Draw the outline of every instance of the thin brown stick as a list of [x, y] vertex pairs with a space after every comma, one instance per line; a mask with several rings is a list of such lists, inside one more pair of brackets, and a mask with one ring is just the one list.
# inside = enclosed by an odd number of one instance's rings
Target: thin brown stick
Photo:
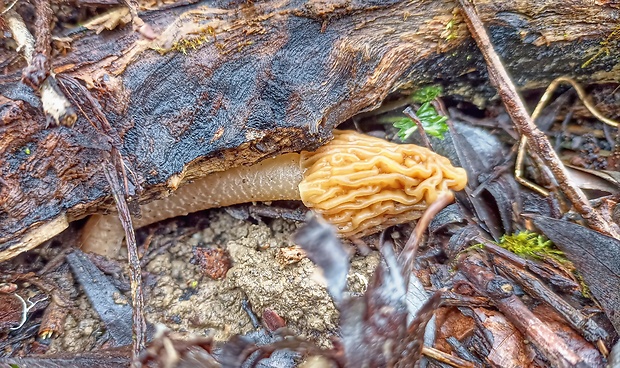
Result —
[[544, 133], [538, 129], [532, 120], [490, 41], [489, 37], [472, 3], [467, 0], [458, 0], [464, 11], [466, 23], [486, 61], [490, 78], [496, 87], [509, 115], [520, 133], [528, 138], [530, 148], [538, 154], [556, 178], [558, 185], [575, 208], [586, 221], [591, 228], [600, 232], [618, 238], [620, 234], [618, 230], [608, 222], [599, 213], [595, 211], [582, 191], [570, 181], [568, 173]]
[[413, 265], [418, 248], [423, 235], [432, 220], [441, 210], [454, 201], [454, 194], [449, 191], [440, 195], [435, 201], [430, 204], [418, 221], [408, 240], [399, 256], [399, 262], [402, 266], [402, 273], [407, 280], [412, 271]]
[[532, 190], [537, 192], [544, 197], [549, 196], [549, 191], [535, 183], [532, 182], [524, 178], [524, 166], [526, 150], [528, 141], [525, 136], [521, 136], [518, 146], [517, 152], [517, 156], [515, 162], [515, 180], [520, 184]]
[[50, 74], [51, 35], [51, 30], [53, 14], [49, 0], [34, 0], [35, 12], [35, 28], [36, 32], [35, 43], [35, 52], [28, 66], [23, 71], [22, 80], [28, 84], [34, 89], [38, 89], [41, 85]]
[[514, 293], [514, 289], [511, 283], [506, 279], [493, 273], [485, 263], [482, 257], [478, 254], [471, 254], [467, 256], [461, 256], [458, 261], [458, 268], [481, 294], [490, 298], [496, 306], [510, 321], [549, 361], [551, 366], [565, 368], [578, 366], [578, 363], [583, 363], [583, 358], [570, 348], [551, 328], [532, 313], [528, 308]]
[[[619, 123], [604, 116], [593, 104], [588, 97], [581, 85], [571, 78], [567, 77], [558, 77], [549, 84], [531, 116], [532, 121], [536, 121], [538, 117], [551, 98], [553, 93], [561, 83], [570, 84], [575, 90], [579, 98], [590, 113], [608, 126], [618, 127]], [[519, 145], [518, 153], [515, 165], [515, 178], [518, 183], [538, 192], [544, 196], [550, 195], [548, 191], [540, 186], [525, 179], [523, 175], [523, 171], [526, 149], [528, 141], [527, 136], [522, 136]], [[538, 163], [541, 159], [533, 153], [532, 158]]]
[[136, 362], [141, 352], [146, 346], [146, 321], [144, 317], [144, 302], [142, 290], [141, 268], [137, 248], [131, 216], [122, 190], [118, 179], [118, 175], [113, 164], [109, 162], [104, 162], [103, 168], [106, 178], [111, 187], [121, 222], [125, 231], [128, 254], [128, 258], [130, 269], [131, 292], [133, 311], [133, 331], [134, 337], [132, 349], [132, 361]]
[[532, 119], [535, 120], [540, 114], [551, 98], [553, 93], [560, 84], [570, 84], [575, 90], [580, 100], [592, 115], [607, 125], [614, 127], [618, 127], [620, 123], [603, 115], [594, 105], [584, 90], [582, 86], [573, 79], [568, 77], [563, 76], [557, 78], [551, 82], [547, 88], [535, 110], [532, 114]]
[[[58, 80], [63, 87], [65, 92], [79, 109], [82, 114], [89, 122], [93, 127], [103, 133], [108, 139], [112, 146], [110, 153], [116, 168], [122, 175], [123, 183], [126, 195], [132, 196], [142, 191], [142, 189], [134, 172], [131, 167], [123, 158], [120, 152], [121, 142], [117, 132], [113, 129], [102, 110], [100, 105], [94, 98], [88, 89], [87, 89], [73, 78], [68, 76], [59, 75]], [[74, 98], [65, 84], [70, 86], [73, 90], [77, 91], [81, 98], [87, 102], [90, 109], [90, 113], [88, 113], [82, 108], [81, 103], [76, 100], [79, 97]], [[127, 173], [130, 173], [133, 186], [129, 186]], [[91, 119], [91, 116], [95, 118], [95, 120]]]
[[19, 0], [15, 0], [1, 12], [0, 11], [0, 15], [2, 15], [11, 10], [16, 4]]
[[421, 138], [424, 144], [427, 148], [432, 150], [433, 149], [429, 139], [425, 131], [420, 119], [416, 114], [411, 107], [412, 106], [408, 106], [403, 112], [403, 114], [407, 116], [414, 121], [418, 128], [420, 133]]
[[422, 349], [422, 354], [428, 357], [436, 360], [443, 363], [459, 368], [475, 368], [476, 365], [463, 359], [454, 356], [434, 348], [424, 346]]

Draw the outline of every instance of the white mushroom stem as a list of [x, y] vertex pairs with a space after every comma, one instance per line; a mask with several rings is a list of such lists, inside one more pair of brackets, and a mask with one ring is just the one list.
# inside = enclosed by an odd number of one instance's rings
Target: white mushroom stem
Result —
[[[211, 208], [220, 207], [255, 201], [291, 200], [301, 200], [298, 186], [302, 179], [302, 172], [300, 166], [300, 155], [296, 153], [291, 153], [264, 160], [255, 165], [237, 167], [221, 172], [217, 172], [183, 186], [164, 199], [152, 201], [141, 206], [141, 217], [132, 218], [135, 229], [166, 219]], [[105, 215], [95, 215], [90, 218], [85, 227], [82, 234], [82, 250], [89, 252], [93, 252], [113, 257], [118, 255], [124, 236], [124, 231], [116, 212]]]

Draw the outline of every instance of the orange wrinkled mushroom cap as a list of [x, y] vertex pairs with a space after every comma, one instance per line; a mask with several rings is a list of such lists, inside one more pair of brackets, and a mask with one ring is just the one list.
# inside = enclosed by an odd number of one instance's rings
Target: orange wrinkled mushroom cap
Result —
[[360, 237], [379, 231], [390, 226], [418, 219], [427, 207], [431, 203], [443, 192], [463, 190], [467, 182], [465, 169], [453, 167], [448, 159], [431, 151], [426, 148], [410, 144], [397, 144], [352, 131], [334, 131], [334, 140], [313, 152], [301, 152], [301, 166], [304, 171], [304, 178], [299, 186], [302, 201], [337, 227], [340, 233], [347, 237], [354, 235]]

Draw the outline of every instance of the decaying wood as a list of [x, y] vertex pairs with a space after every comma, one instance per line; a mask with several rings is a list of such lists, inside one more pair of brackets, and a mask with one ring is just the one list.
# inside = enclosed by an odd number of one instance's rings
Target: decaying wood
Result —
[[[108, 31], [67, 32], [71, 40], [69, 52], [52, 57], [52, 72], [80, 115], [75, 126], [47, 128], [39, 97], [20, 81], [25, 64], [18, 52], [7, 47], [0, 52], [0, 165], [0, 261], [36, 245], [65, 228], [69, 222], [113, 207], [111, 192], [100, 166], [114, 146], [121, 153], [127, 173], [126, 191], [142, 188], [141, 201], [163, 196], [189, 180], [237, 165], [248, 164], [277, 154], [315, 148], [330, 138], [332, 128], [354, 114], [374, 108], [392, 91], [428, 83], [443, 83], [451, 93], [468, 93], [486, 79], [484, 62], [472, 43], [455, 3], [448, 1], [275, 0], [271, 1], [206, 1], [144, 12], [139, 15], [158, 37], [150, 41], [132, 30], [131, 24]], [[594, 4], [590, 1], [549, 0], [529, 3], [484, 0], [474, 3], [484, 22], [488, 25], [495, 45], [520, 86], [541, 87], [559, 75], [571, 75], [590, 82], [612, 81], [618, 70], [615, 57], [599, 57], [583, 70], [580, 65], [599, 50], [599, 44], [616, 26], [619, 9], [612, 4]], [[113, 127], [112, 132], [102, 130], [107, 122]]]
[[[493, 299], [495, 305], [540, 352], [545, 356], [553, 367], [575, 367], [580, 365], [587, 366], [590, 364], [583, 364], [584, 358], [570, 349], [566, 343], [535, 315], [524, 304], [514, 293], [514, 287], [508, 280], [489, 271], [482, 257], [475, 255], [459, 257], [458, 267], [472, 283], [477, 290]], [[601, 357], [596, 357], [598, 361]]]

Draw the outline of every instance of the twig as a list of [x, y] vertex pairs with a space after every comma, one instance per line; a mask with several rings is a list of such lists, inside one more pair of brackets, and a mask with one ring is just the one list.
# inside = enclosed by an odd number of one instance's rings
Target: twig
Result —
[[125, 231], [128, 254], [128, 258], [130, 269], [131, 292], [133, 307], [133, 330], [134, 336], [132, 353], [133, 353], [132, 361], [136, 362], [141, 351], [145, 349], [146, 345], [146, 323], [143, 312], [144, 310], [144, 302], [142, 290], [142, 285], [140, 261], [138, 255], [137, 246], [131, 216], [122, 190], [118, 179], [118, 175], [112, 163], [106, 160], [103, 165], [103, 170], [107, 180], [111, 188], [121, 222]]
[[420, 133], [421, 138], [424, 144], [427, 148], [432, 150], [432, 146], [425, 131], [420, 119], [416, 114], [411, 107], [412, 106], [408, 106], [403, 112], [403, 114], [407, 116], [414, 121], [417, 126]]
[[[561, 83], [570, 84], [576, 91], [579, 98], [590, 113], [608, 126], [618, 127], [619, 123], [606, 117], [600, 112], [596, 108], [589, 99], [581, 85], [571, 78], [567, 77], [558, 77], [549, 84], [531, 116], [531, 120], [535, 122], [538, 117], [551, 98], [553, 93]], [[521, 184], [540, 193], [541, 195], [546, 196], [549, 194], [545, 189], [525, 179], [523, 175], [524, 157], [528, 140], [527, 136], [523, 135], [519, 143], [518, 155], [515, 164], [515, 179]], [[531, 156], [536, 162], [540, 167], [540, 157], [535, 154]]]
[[35, 52], [22, 74], [22, 81], [29, 85], [36, 91], [50, 74], [51, 35], [51, 26], [53, 14], [49, 0], [34, 0], [35, 12], [35, 28], [36, 32], [35, 45]]
[[472, 284], [481, 294], [489, 297], [497, 307], [510, 321], [549, 361], [551, 366], [564, 368], [575, 367], [582, 362], [582, 358], [575, 352], [550, 328], [531, 312], [528, 308], [514, 293], [514, 288], [508, 280], [491, 272], [481, 256], [477, 254], [471, 254], [467, 256], [462, 255], [458, 261], [458, 269], [470, 280]]
[[563, 76], [557, 78], [550, 83], [545, 92], [541, 98], [539, 103], [532, 115], [532, 119], [538, 116], [549, 101], [553, 93], [561, 83], [570, 84], [575, 90], [579, 98], [590, 113], [605, 124], [614, 127], [618, 127], [620, 123], [605, 116], [596, 108], [586, 93], [581, 85], [571, 78]]
[[13, 38], [17, 44], [17, 50], [21, 53], [29, 64], [34, 54], [34, 46], [35, 42], [34, 38], [27, 28], [27, 27], [22, 18], [15, 10], [8, 8], [3, 15], [10, 30]]
[[[133, 307], [133, 324], [132, 328], [134, 335], [132, 350], [132, 362], [136, 363], [139, 356], [146, 346], [146, 322], [144, 316], [144, 303], [142, 290], [141, 267], [131, 216], [125, 197], [127, 195], [134, 195], [137, 191], [141, 191], [137, 178], [129, 166], [125, 162], [120, 152], [121, 142], [118, 134], [110, 124], [102, 110], [100, 105], [84, 87], [73, 78], [65, 77], [58, 80], [69, 90], [65, 84], [78, 91], [75, 97], [80, 96], [85, 99], [90, 108], [89, 115], [84, 111], [80, 103], [74, 99], [74, 102], [94, 128], [103, 133], [109, 140], [112, 146], [107, 160], [103, 165], [103, 171], [110, 185], [120, 219], [124, 229], [128, 252], [128, 260], [130, 268], [131, 291]], [[132, 187], [128, 183], [127, 170], [132, 176]], [[119, 180], [119, 171], [123, 180]]]
[[618, 230], [603, 218], [599, 213], [595, 211], [582, 191], [570, 181], [568, 173], [544, 133], [538, 129], [527, 112], [525, 107], [492, 45], [484, 27], [472, 3], [467, 0], [458, 0], [464, 10], [466, 23], [486, 61], [490, 78], [496, 87], [506, 109], [520, 133], [528, 138], [530, 148], [538, 154], [553, 174], [563, 192], [591, 228], [605, 234], [618, 238], [620, 234]]
[[454, 201], [454, 194], [448, 191], [439, 196], [435, 201], [431, 203], [418, 221], [413, 231], [398, 258], [399, 263], [402, 267], [402, 275], [407, 281], [412, 271], [413, 265], [419, 244], [425, 231], [432, 220], [441, 210]]
[[0, 13], [0, 15], [2, 15], [6, 13], [14, 7], [19, 0], [14, 0], [9, 6]]
[[[39, 87], [40, 96], [44, 111], [49, 119], [50, 118], [57, 124], [61, 124], [67, 126], [72, 126], [78, 118], [66, 96], [61, 92], [56, 83], [54, 76], [49, 76], [44, 72], [42, 76], [38, 71], [45, 63], [44, 57], [42, 58], [34, 54], [40, 50], [35, 48], [35, 40], [20, 15], [14, 10], [10, 10], [1, 16], [6, 20], [19, 50], [27, 61], [28, 66], [24, 72], [27, 76], [22, 78], [35, 88]], [[42, 0], [39, 4], [41, 9], [37, 11], [42, 19], [52, 16], [48, 12], [49, 4]], [[42, 35], [41, 39], [37, 39], [38, 42], [45, 42], [46, 37]], [[44, 51], [46, 46], [41, 46]], [[30, 72], [34, 72], [31, 76]]]
[[463, 359], [446, 353], [437, 349], [430, 347], [423, 346], [422, 350], [422, 354], [428, 357], [449, 365], [460, 368], [475, 368], [476, 365]]
[[[122, 143], [118, 134], [108, 121], [99, 104], [89, 91], [72, 77], [60, 75], [58, 81], [72, 101], [78, 108], [82, 114], [96, 130], [100, 131], [108, 140], [112, 147], [110, 152], [117, 171], [122, 173], [122, 179], [126, 195], [133, 196], [137, 193], [141, 192], [142, 190], [137, 177], [130, 164], [126, 163], [120, 152]], [[89, 106], [89, 111], [86, 111], [80, 106], [86, 102], [85, 106]], [[130, 186], [128, 180], [131, 179], [133, 186]], [[77, 100], [81, 95], [81, 102]], [[127, 173], [131, 174], [128, 178]]]

